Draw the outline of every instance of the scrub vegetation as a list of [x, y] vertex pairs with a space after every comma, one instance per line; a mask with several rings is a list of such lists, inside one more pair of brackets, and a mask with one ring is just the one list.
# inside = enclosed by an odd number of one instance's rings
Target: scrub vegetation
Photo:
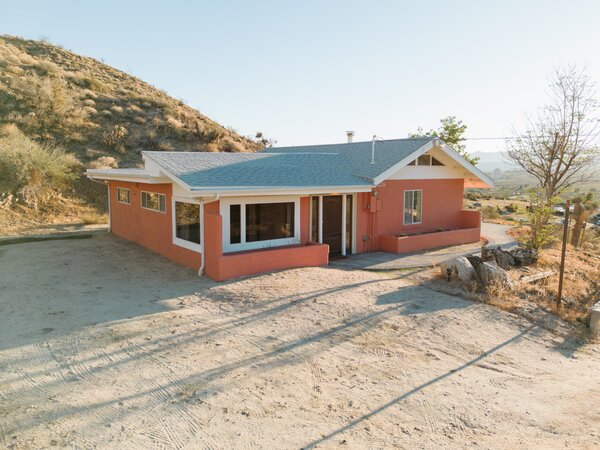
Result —
[[[7, 221], [14, 223], [15, 213], [24, 220], [54, 221], [49, 192], [62, 193], [73, 207], [86, 204], [101, 210], [105, 204], [105, 188], [82, 177], [85, 168], [133, 167], [141, 163], [141, 150], [184, 151], [255, 151], [265, 145], [258, 140], [243, 137], [160, 90], [134, 77], [92, 58], [84, 57], [44, 41], [27, 40], [11, 36], [0, 36], [0, 125], [5, 130], [1, 152], [2, 185], [0, 191], [4, 199], [11, 194], [11, 211], [4, 205], [0, 210], [0, 225]], [[27, 162], [26, 167], [18, 170], [10, 162], [13, 155]], [[39, 173], [30, 169], [37, 164], [48, 167], [39, 180], [32, 181]], [[22, 207], [38, 207], [29, 212], [15, 207], [15, 201]]]

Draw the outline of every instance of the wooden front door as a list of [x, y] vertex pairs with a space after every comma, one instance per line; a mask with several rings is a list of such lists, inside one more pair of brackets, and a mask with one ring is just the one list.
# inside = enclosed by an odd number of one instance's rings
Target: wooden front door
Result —
[[342, 196], [323, 196], [323, 229], [322, 233], [323, 239], [323, 243], [328, 244], [330, 255], [337, 255], [341, 254], [342, 250]]

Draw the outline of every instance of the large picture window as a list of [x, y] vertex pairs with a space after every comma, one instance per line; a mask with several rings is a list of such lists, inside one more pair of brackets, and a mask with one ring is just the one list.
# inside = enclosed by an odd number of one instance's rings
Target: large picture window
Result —
[[175, 215], [176, 237], [183, 240], [200, 245], [200, 205], [175, 201]]
[[295, 208], [293, 202], [288, 202], [284, 203], [270, 203], [248, 204], [245, 206], [246, 212], [246, 242], [251, 242], [290, 238], [294, 236], [294, 212]]
[[142, 208], [164, 213], [166, 210], [166, 198], [165, 194], [154, 193], [142, 191], [141, 196], [141, 202]]
[[300, 199], [296, 197], [282, 197], [229, 198], [221, 200], [221, 213], [223, 220], [223, 252], [231, 252], [249, 250], [296, 244], [300, 244], [300, 228], [299, 217]]
[[422, 221], [422, 190], [411, 190], [404, 192], [404, 224], [420, 224]]

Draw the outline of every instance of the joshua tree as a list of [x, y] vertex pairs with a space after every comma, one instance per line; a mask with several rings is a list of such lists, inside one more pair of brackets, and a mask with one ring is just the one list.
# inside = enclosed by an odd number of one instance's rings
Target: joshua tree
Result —
[[571, 244], [576, 247], [580, 245], [582, 241], [583, 234], [587, 221], [591, 215], [598, 207], [598, 203], [593, 198], [593, 193], [589, 192], [585, 197], [578, 196], [573, 199], [574, 210], [572, 215], [574, 223], [571, 239]]

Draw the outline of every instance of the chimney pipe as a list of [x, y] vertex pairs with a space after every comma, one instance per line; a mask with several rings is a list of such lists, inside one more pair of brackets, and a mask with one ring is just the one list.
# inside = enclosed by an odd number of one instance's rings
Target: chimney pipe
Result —
[[347, 138], [347, 142], [350, 143], [354, 142], [353, 141], [353, 138], [355, 133], [354, 131], [346, 131]]

